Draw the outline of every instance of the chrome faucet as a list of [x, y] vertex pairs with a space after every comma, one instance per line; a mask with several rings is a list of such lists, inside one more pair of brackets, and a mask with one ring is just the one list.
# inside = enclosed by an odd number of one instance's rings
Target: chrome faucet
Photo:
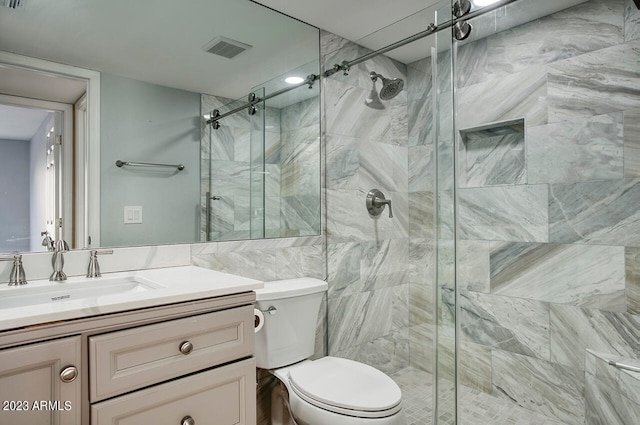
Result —
[[16, 252], [9, 256], [0, 257], [0, 261], [13, 261], [13, 264], [10, 275], [9, 286], [24, 285], [28, 283], [26, 277], [22, 262], [22, 255]]
[[97, 257], [97, 255], [113, 254], [114, 250], [108, 249], [110, 250], [90, 250], [90, 257], [88, 269], [86, 277], [90, 278], [99, 277], [101, 276], [100, 269]]
[[55, 244], [52, 259], [53, 272], [49, 280], [52, 281], [65, 281], [67, 278], [66, 274], [63, 271], [64, 264], [64, 260], [63, 253], [69, 251], [69, 247], [66, 241], [60, 238]]

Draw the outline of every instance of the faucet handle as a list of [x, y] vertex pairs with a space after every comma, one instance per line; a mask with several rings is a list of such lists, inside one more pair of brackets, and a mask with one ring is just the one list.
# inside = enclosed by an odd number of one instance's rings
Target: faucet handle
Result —
[[27, 284], [26, 276], [22, 262], [22, 255], [17, 252], [13, 252], [10, 256], [4, 256], [0, 257], [0, 261], [13, 261], [13, 264], [10, 275], [9, 286], [23, 285]]
[[98, 262], [97, 255], [113, 254], [114, 251], [111, 249], [107, 249], [103, 250], [90, 250], [90, 256], [88, 269], [86, 277], [90, 278], [99, 277], [101, 276], [100, 268]]
[[389, 218], [393, 218], [393, 215], [391, 205], [391, 200], [385, 198], [384, 194], [380, 191], [376, 189], [373, 189], [368, 192], [366, 200], [366, 206], [369, 213], [372, 217], [376, 217], [380, 215], [384, 209], [385, 205], [389, 205]]

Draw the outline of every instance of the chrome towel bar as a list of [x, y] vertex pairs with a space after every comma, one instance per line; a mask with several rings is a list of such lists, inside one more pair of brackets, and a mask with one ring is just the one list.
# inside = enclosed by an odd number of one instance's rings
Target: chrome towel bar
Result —
[[119, 167], [127, 166], [131, 166], [154, 167], [168, 167], [175, 168], [179, 171], [183, 170], [186, 167], [182, 164], [166, 164], [154, 163], [138, 162], [134, 162], [117, 160], [115, 164]]

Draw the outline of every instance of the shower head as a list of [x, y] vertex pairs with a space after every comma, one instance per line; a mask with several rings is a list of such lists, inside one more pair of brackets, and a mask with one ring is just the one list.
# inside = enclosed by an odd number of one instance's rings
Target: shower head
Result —
[[371, 80], [375, 83], [379, 77], [382, 80], [383, 86], [380, 92], [380, 98], [383, 100], [389, 100], [393, 98], [399, 94], [402, 90], [404, 85], [404, 81], [398, 78], [388, 79], [381, 75], [373, 71], [369, 73]]

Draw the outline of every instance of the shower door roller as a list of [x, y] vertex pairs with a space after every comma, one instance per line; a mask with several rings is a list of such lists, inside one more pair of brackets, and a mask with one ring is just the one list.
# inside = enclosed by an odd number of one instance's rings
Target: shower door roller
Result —
[[366, 206], [368, 211], [371, 216], [376, 217], [380, 215], [384, 209], [385, 205], [389, 205], [389, 218], [393, 218], [392, 210], [391, 205], [391, 200], [385, 198], [384, 194], [380, 191], [376, 189], [373, 189], [368, 192], [366, 199]]

